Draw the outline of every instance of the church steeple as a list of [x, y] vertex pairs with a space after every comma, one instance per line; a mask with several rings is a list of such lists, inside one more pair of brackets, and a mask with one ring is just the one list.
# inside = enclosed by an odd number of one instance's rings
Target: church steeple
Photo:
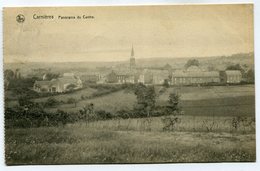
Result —
[[136, 69], [135, 68], [135, 64], [134, 51], [133, 44], [132, 47], [131, 51], [130, 64], [130, 70]]
[[131, 58], [134, 58], [134, 49], [132, 44], [131, 56]]

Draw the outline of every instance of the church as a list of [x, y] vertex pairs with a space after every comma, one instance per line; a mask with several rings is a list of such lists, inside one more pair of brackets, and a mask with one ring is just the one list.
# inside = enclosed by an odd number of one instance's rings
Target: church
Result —
[[115, 69], [113, 70], [107, 75], [106, 80], [107, 83], [121, 84], [126, 83], [138, 83], [149, 84], [160, 85], [162, 84], [169, 79], [169, 74], [170, 74], [168, 70], [163, 68], [153, 69], [137, 67], [135, 57], [134, 47], [132, 46], [130, 55], [129, 66], [121, 69]]
[[132, 45], [131, 53], [130, 56], [129, 67], [125, 67], [122, 69], [115, 69], [110, 72], [106, 77], [106, 82], [109, 83], [115, 83], [119, 84], [128, 83], [136, 83], [137, 81], [137, 73], [135, 60], [134, 53], [134, 49]]

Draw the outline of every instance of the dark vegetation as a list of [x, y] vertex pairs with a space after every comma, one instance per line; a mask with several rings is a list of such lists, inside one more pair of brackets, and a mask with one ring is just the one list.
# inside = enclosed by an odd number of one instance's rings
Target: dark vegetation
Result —
[[187, 68], [188, 68], [192, 66], [199, 66], [200, 64], [198, 60], [196, 59], [192, 59], [188, 60], [184, 67]]
[[[155, 101], [156, 95], [154, 86], [146, 86], [142, 84], [125, 84], [120, 86], [110, 85], [91, 85], [92, 88], [96, 88], [103, 93], [98, 94], [94, 94], [93, 97], [101, 96], [102, 95], [124, 89], [128, 91], [134, 92], [137, 98], [137, 102], [132, 110], [120, 110], [115, 113], [111, 113], [103, 110], [95, 110], [95, 104], [86, 104], [82, 109], [77, 112], [73, 113], [66, 112], [59, 110], [55, 112], [51, 113], [45, 111], [44, 108], [47, 107], [54, 107], [61, 103], [52, 97], [48, 98], [46, 102], [42, 103], [37, 103], [33, 102], [24, 96], [19, 98], [18, 101], [19, 105], [15, 107], [11, 108], [5, 108], [5, 113], [6, 127], [32, 127], [49, 126], [53, 126], [64, 125], [68, 123], [72, 123], [80, 121], [88, 123], [92, 121], [103, 120], [115, 118], [121, 118], [125, 119], [132, 118], [149, 118], [153, 116], [158, 116], [176, 114], [180, 112], [179, 103], [179, 96], [175, 94], [170, 94], [168, 103], [164, 106], [155, 106]], [[69, 98], [66, 103], [77, 105], [77, 100], [73, 98]]]

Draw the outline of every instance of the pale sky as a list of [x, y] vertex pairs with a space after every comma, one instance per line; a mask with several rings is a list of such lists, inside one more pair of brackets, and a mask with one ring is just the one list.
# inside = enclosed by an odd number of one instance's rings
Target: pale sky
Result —
[[[167, 57], [198, 57], [207, 56], [230, 55], [236, 53], [252, 52], [254, 50], [253, 37], [253, 5], [186, 5], [182, 6], [143, 6], [121, 7], [93, 7], [61, 8], [4, 8], [4, 62], [41, 62], [96, 61], [109, 61], [128, 60], [130, 56], [132, 43], [133, 44], [136, 58]], [[95, 19], [67, 20], [58, 19], [58, 15], [63, 16], [92, 15]], [[44, 19], [33, 19], [33, 14], [40, 15], [52, 15], [56, 18], [52, 20]], [[26, 17], [24, 23], [17, 23], [16, 18], [17, 14], [22, 14]]]

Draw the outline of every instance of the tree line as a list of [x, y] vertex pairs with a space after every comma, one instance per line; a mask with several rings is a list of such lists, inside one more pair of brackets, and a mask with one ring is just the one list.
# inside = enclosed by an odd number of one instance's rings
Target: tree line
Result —
[[[124, 85], [124, 89], [127, 91], [132, 91], [136, 95], [137, 101], [132, 110], [120, 110], [114, 113], [111, 113], [104, 110], [95, 110], [95, 104], [91, 103], [87, 103], [83, 108], [78, 111], [72, 112], [67, 112], [60, 110], [55, 111], [57, 112], [47, 112], [43, 109], [46, 107], [44, 104], [33, 102], [28, 99], [23, 99], [18, 101], [19, 105], [15, 107], [5, 109], [5, 115], [6, 127], [31, 127], [48, 126], [52, 126], [65, 125], [69, 123], [82, 122], [86, 122], [86, 123], [98, 120], [116, 119], [141, 118], [149, 118], [155, 116], [165, 116], [175, 114], [180, 112], [181, 110], [179, 103], [180, 97], [178, 94], [172, 93], [169, 96], [167, 104], [163, 106], [156, 106], [156, 94], [154, 86], [147, 86], [140, 83], [135, 85]], [[47, 104], [51, 105], [54, 103], [53, 101], [49, 100]]]

